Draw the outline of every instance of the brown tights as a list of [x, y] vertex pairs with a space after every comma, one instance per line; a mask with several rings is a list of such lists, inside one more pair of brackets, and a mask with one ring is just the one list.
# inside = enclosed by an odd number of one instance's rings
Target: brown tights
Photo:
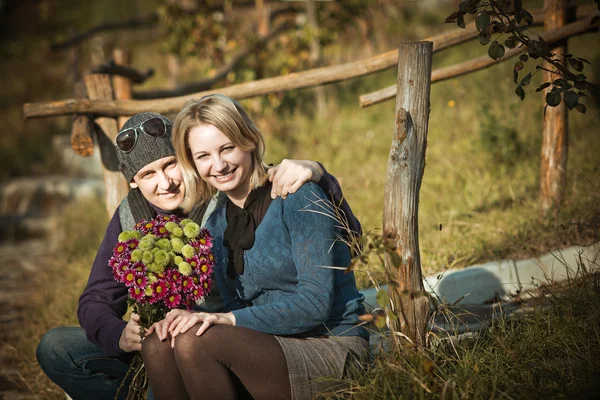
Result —
[[267, 399], [290, 399], [291, 393], [287, 366], [283, 351], [274, 336], [245, 328], [220, 325], [211, 326], [201, 337], [196, 336], [197, 327], [177, 336], [173, 350], [169, 340], [161, 342], [155, 333], [149, 336], [143, 342], [142, 353], [151, 388], [156, 399], [233, 399], [244, 398]]

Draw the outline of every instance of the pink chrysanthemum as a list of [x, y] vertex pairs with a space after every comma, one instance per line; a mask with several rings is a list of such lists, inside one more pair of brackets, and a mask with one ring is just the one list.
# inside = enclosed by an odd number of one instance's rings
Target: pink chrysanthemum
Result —
[[140, 288], [136, 286], [133, 286], [128, 289], [129, 296], [133, 299], [139, 303], [144, 303], [145, 301], [145, 295], [144, 288]]
[[115, 246], [113, 250], [113, 253], [114, 257], [117, 257], [121, 259], [126, 257], [130, 254], [130, 249], [128, 247], [128, 243], [126, 242], [118, 242]]
[[178, 307], [181, 303], [182, 299], [181, 295], [177, 293], [173, 293], [164, 298], [164, 302], [167, 307], [171, 309]]
[[167, 285], [165, 281], [161, 279], [158, 280], [152, 284], [152, 288], [154, 293], [154, 297], [159, 300], [163, 299], [167, 294], [168, 289]]
[[135, 285], [136, 281], [136, 273], [131, 269], [127, 269], [123, 275], [122, 280], [123, 278], [123, 281], [127, 287], [131, 287]]
[[183, 279], [180, 285], [181, 288], [183, 292], [190, 292], [193, 290], [194, 286], [193, 280], [192, 277], [185, 277], [187, 278]]
[[141, 289], [143, 291], [147, 285], [148, 283], [148, 278], [146, 274], [145, 273], [135, 272], [135, 279], [134, 286]]
[[134, 238], [127, 240], [125, 243], [127, 246], [129, 252], [130, 252], [136, 249], [139, 243], [139, 240], [138, 240]]

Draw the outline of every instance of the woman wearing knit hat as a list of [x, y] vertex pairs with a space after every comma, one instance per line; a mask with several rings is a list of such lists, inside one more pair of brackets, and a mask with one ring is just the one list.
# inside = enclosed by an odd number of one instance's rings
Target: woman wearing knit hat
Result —
[[[203, 224], [217, 204], [213, 201], [193, 205], [192, 196], [186, 196], [186, 190], [171, 140], [172, 123], [169, 119], [159, 114], [147, 112], [132, 116], [123, 126], [116, 139], [116, 150], [122, 172], [132, 189], [113, 215], [92, 267], [87, 285], [79, 301], [78, 316], [81, 327], [58, 327], [47, 332], [38, 346], [37, 353], [38, 361], [45, 373], [74, 399], [113, 399], [128, 369], [132, 352], [141, 350], [139, 318], [134, 314], [128, 322], [122, 319], [127, 309], [127, 288], [114, 280], [108, 263], [119, 234], [124, 230], [132, 229], [138, 220], [154, 218], [158, 214], [175, 214], [193, 219]], [[322, 170], [320, 164], [304, 161], [287, 161], [284, 166], [285, 172], [277, 172], [278, 187], [287, 189], [300, 179], [304, 182], [314, 178], [337, 199], [341, 199], [341, 191], [335, 179]], [[217, 289], [207, 299], [206, 308], [209, 312], [220, 310], [221, 304]], [[276, 194], [285, 194], [282, 189]]]

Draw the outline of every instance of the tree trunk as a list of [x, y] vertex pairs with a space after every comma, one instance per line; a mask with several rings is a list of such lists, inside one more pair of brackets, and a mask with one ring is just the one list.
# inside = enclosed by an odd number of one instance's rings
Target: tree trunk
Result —
[[397, 321], [391, 320], [390, 328], [396, 332], [400, 331], [418, 346], [424, 346], [429, 306], [429, 299], [425, 294], [422, 277], [418, 236], [418, 215], [419, 193], [425, 165], [425, 155], [430, 107], [430, 95], [433, 42], [400, 44], [398, 51], [399, 56], [396, 105], [396, 124], [389, 158], [384, 198], [383, 235], [395, 245], [395, 251], [400, 258], [400, 264], [394, 263], [392, 257], [386, 257], [386, 270], [390, 280], [388, 290], [392, 309], [399, 317]]
[[[540, 199], [542, 211], [547, 212], [553, 209], [557, 211], [562, 201], [566, 182], [567, 160], [568, 130], [567, 110], [564, 101], [557, 107], [547, 107], [543, 128], [543, 140], [541, 154], [540, 187]], [[545, 12], [544, 27], [546, 31], [562, 27], [567, 21], [567, 0], [545, 0]], [[550, 51], [560, 58], [567, 50], [566, 39]], [[548, 82], [559, 77], [543, 70], [543, 80]], [[554, 69], [549, 63], [544, 63], [544, 68]], [[543, 100], [545, 105], [545, 96], [550, 88], [543, 91]]]
[[[101, 117], [94, 120], [100, 129], [96, 129], [98, 143], [101, 153], [101, 157], [104, 169], [104, 178], [106, 197], [106, 206], [109, 217], [111, 217], [123, 198], [128, 194], [129, 186], [118, 168], [118, 161], [114, 144], [118, 131], [116, 118]], [[109, 75], [90, 74], [84, 77], [89, 99], [92, 100], [100, 99], [109, 100], [113, 100], [113, 92]]]

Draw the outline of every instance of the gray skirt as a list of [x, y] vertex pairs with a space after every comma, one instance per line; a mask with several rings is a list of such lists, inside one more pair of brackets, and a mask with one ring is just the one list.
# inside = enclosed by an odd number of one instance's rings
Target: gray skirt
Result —
[[288, 368], [291, 388], [292, 400], [309, 400], [314, 398], [321, 392], [338, 390], [345, 387], [342, 380], [361, 370], [368, 359], [368, 340], [357, 336], [335, 336], [312, 338], [299, 338], [275, 336], [283, 350]]

